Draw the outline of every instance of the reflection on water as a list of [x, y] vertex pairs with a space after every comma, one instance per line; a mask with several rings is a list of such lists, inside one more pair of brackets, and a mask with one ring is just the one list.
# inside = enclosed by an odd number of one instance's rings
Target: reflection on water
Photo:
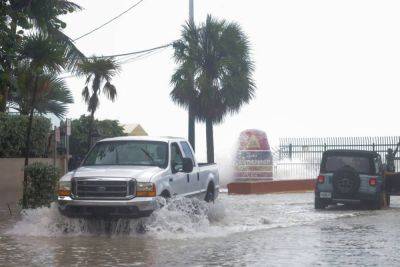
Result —
[[[217, 204], [210, 204], [190, 199], [177, 199], [155, 213], [151, 217], [139, 220], [102, 221], [69, 219], [60, 216], [55, 207], [28, 211], [16, 221], [0, 221], [0, 266], [40, 265], [55, 266], [71, 265], [134, 266], [207, 265], [205, 264], [228, 265], [327, 265], [398, 265], [396, 248], [400, 237], [397, 215], [399, 209], [395, 208], [383, 211], [351, 210], [339, 208], [315, 212], [312, 205], [313, 194], [288, 194], [257, 196], [230, 196], [223, 194]], [[400, 201], [394, 199], [394, 206]]]

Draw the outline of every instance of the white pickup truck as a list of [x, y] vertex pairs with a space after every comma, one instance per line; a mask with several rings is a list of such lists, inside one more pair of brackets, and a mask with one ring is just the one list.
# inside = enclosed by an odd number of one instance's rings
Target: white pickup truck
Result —
[[58, 193], [58, 207], [61, 214], [70, 217], [140, 217], [149, 216], [158, 206], [157, 198], [161, 197], [168, 198], [176, 196], [198, 197], [208, 202], [213, 201], [217, 198], [219, 190], [219, 176], [216, 164], [203, 164], [197, 162], [190, 144], [185, 139], [167, 137], [163, 138], [155, 137], [118, 137], [101, 140], [92, 148], [79, 168], [66, 174], [60, 179]]

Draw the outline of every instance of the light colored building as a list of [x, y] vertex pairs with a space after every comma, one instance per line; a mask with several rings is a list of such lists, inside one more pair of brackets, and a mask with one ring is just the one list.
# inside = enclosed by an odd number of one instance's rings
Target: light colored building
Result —
[[129, 136], [147, 136], [148, 134], [143, 128], [140, 124], [125, 124], [124, 126], [123, 124], [124, 132], [124, 133], [128, 135]]

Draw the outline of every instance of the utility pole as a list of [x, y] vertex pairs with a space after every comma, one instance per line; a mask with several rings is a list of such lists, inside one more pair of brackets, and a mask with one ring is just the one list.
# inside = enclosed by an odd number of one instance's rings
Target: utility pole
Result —
[[[195, 150], [195, 118], [193, 113], [193, 109], [191, 104], [189, 104], [188, 113], [188, 138], [189, 142], [194, 150]], [[194, 25], [194, 0], [189, 0], [189, 24]], [[194, 82], [192, 78], [191, 80], [192, 85], [190, 86], [194, 86]], [[194, 77], [194, 73], [191, 73], [191, 77]]]
[[194, 23], [194, 0], [189, 0], [189, 21], [190, 23]]

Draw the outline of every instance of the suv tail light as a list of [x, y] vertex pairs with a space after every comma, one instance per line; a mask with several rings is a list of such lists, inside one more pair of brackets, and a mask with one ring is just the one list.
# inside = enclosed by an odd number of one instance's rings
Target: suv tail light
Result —
[[319, 175], [317, 179], [317, 182], [322, 184], [323, 183], [325, 182], [325, 176], [321, 175]]
[[376, 186], [377, 184], [377, 178], [373, 177], [374, 178], [370, 178], [369, 181], [369, 185], [372, 186]]

